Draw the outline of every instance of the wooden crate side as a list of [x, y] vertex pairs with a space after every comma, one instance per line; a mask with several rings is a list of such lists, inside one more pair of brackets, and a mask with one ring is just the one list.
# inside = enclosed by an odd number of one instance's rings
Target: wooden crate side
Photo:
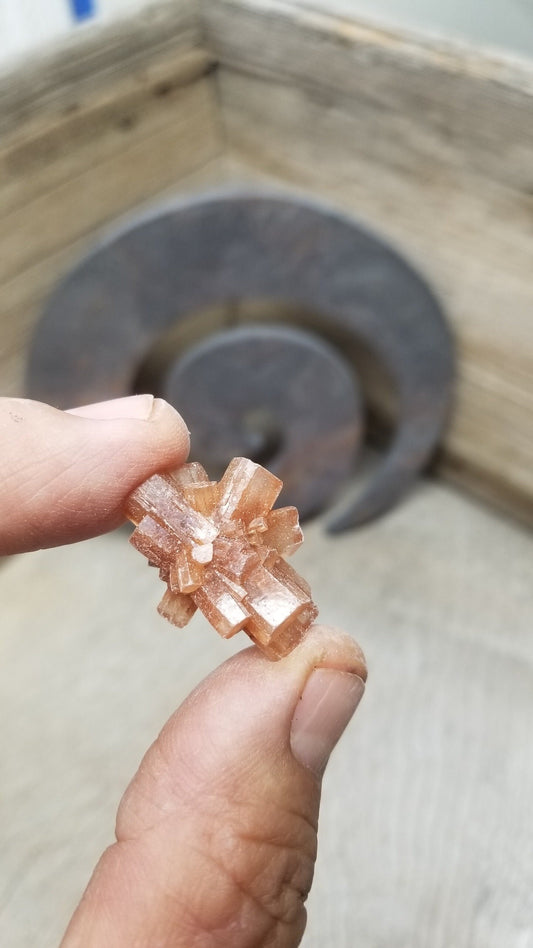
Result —
[[265, 3], [260, 0], [220, 0], [206, 8], [210, 45], [221, 61], [218, 78], [228, 149], [235, 157], [234, 179], [258, 180], [299, 190], [350, 212], [391, 241], [427, 278], [444, 304], [458, 340], [459, 378], [455, 409], [444, 447], [440, 470], [494, 498], [533, 523], [533, 169], [533, 71], [525, 64], [492, 60], [465, 50], [427, 45], [282, 3]]

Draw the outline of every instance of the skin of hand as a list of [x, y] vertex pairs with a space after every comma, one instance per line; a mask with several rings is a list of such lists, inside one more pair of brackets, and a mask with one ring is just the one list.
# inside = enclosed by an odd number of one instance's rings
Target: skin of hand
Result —
[[[144, 758], [120, 804], [116, 822], [116, 842], [103, 853], [61, 944], [65, 948], [292, 948], [300, 943], [306, 923], [305, 899], [312, 883], [321, 779], [327, 760], [363, 695], [366, 669], [362, 652], [347, 633], [316, 625], [293, 653], [278, 663], [269, 662], [254, 646], [238, 653], [204, 680], [174, 714]], [[0, 398], [0, 477], [3, 505], [0, 527], [0, 554], [17, 553], [81, 540], [111, 530], [123, 521], [123, 501], [134, 487], [157, 471], [176, 468], [187, 459], [189, 436], [183, 420], [167, 403], [146, 394], [66, 411], [23, 399]]]

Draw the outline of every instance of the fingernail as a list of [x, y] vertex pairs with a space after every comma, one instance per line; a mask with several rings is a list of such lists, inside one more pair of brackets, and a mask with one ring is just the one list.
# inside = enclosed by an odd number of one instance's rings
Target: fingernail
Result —
[[314, 670], [306, 684], [293, 716], [290, 739], [293, 755], [306, 767], [313, 771], [318, 777], [322, 776], [331, 753], [354, 713], [364, 693], [365, 685], [362, 679], [352, 673], [326, 668], [319, 668]]
[[68, 413], [94, 420], [112, 420], [116, 419], [149, 420], [154, 406], [154, 396], [150, 394], [141, 394], [92, 404], [78, 407], [68, 410]]

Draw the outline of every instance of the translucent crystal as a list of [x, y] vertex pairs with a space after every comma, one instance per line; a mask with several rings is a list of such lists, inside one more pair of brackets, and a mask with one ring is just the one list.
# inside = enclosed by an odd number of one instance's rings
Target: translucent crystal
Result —
[[244, 603], [252, 616], [247, 628], [256, 643], [267, 650], [275, 647], [276, 639], [283, 635], [288, 628], [295, 626], [295, 621], [309, 603], [309, 598], [286, 587], [265, 568], [261, 567], [250, 575], [245, 586], [247, 594]]
[[194, 614], [197, 608], [196, 604], [189, 595], [172, 593], [168, 588], [158, 606], [158, 612], [165, 618], [177, 627], [182, 628], [186, 626]]
[[283, 584], [297, 595], [300, 593], [308, 600], [311, 595], [311, 590], [309, 585], [306, 580], [295, 571], [291, 564], [287, 563], [283, 558], [277, 557], [270, 567], [272, 574]]
[[208, 482], [204, 484], [195, 484], [185, 487], [183, 491], [185, 499], [193, 508], [203, 515], [207, 517], [211, 516], [218, 502], [219, 496], [218, 484], [215, 482]]
[[224, 576], [212, 569], [207, 571], [202, 585], [193, 596], [194, 601], [208, 620], [212, 624], [222, 637], [228, 638], [235, 634], [242, 629], [250, 618], [250, 614], [238, 599], [233, 589]]
[[127, 515], [134, 523], [139, 524], [142, 517], [146, 514], [186, 542], [205, 543], [213, 540], [219, 532], [214, 524], [188, 504], [171, 475], [154, 475], [135, 490], [127, 500]]
[[209, 543], [205, 544], [200, 544], [192, 547], [191, 554], [192, 557], [197, 563], [205, 565], [212, 561], [214, 553], [213, 543]]
[[178, 627], [184, 627], [198, 607], [221, 636], [228, 638], [243, 629], [270, 659], [278, 659], [289, 653], [300, 641], [318, 613], [308, 585], [283, 558], [296, 550], [303, 540], [296, 507], [271, 510], [282, 488], [281, 481], [256, 463], [244, 458], [234, 458], [218, 484], [211, 481], [202, 466], [194, 461], [171, 474], [155, 475], [134, 491], [127, 500], [126, 515], [136, 526], [130, 541], [156, 567], [168, 587], [158, 608], [159, 613]]
[[221, 536], [213, 543], [214, 554], [217, 563], [223, 561], [225, 574], [235, 581], [239, 582], [254, 569], [261, 565], [261, 559], [257, 552], [245, 538], [232, 538]]
[[153, 519], [149, 514], [142, 518], [130, 539], [131, 544], [140, 552], [147, 557], [151, 564], [165, 570], [169, 570], [177, 554], [179, 543], [175, 535], [169, 532], [167, 528]]
[[270, 512], [283, 486], [281, 481], [265, 469], [246, 458], [234, 458], [230, 463], [219, 484], [220, 496], [218, 508], [218, 514], [221, 519], [243, 520], [250, 525], [257, 518], [264, 517]]
[[189, 551], [183, 548], [176, 555], [175, 559], [170, 568], [169, 575], [169, 585], [172, 592], [188, 594], [195, 592], [202, 583], [204, 570], [201, 565], [194, 559]]
[[303, 541], [303, 534], [299, 524], [298, 511], [294, 506], [271, 511], [265, 520], [266, 528], [261, 540], [264, 545], [276, 550], [283, 555], [291, 555], [296, 551]]
[[190, 462], [168, 476], [180, 487], [185, 488], [194, 485], [204, 485], [210, 483], [207, 473], [203, 467], [199, 462]]

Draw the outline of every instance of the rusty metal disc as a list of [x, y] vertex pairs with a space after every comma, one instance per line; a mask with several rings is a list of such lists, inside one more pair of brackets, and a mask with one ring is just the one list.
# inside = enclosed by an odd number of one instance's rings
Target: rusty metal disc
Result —
[[387, 369], [397, 391], [399, 423], [392, 445], [363, 492], [348, 509], [329, 526], [338, 531], [367, 521], [390, 507], [404, 493], [434, 451], [447, 416], [453, 380], [453, 346], [449, 330], [438, 303], [426, 284], [394, 250], [349, 218], [314, 203], [282, 195], [242, 192], [204, 195], [178, 204], [139, 221], [104, 243], [67, 276], [50, 301], [35, 334], [29, 359], [28, 386], [29, 395], [63, 407], [129, 393], [145, 356], [155, 340], [175, 322], [209, 306], [229, 300], [268, 299], [298, 304], [322, 315], [325, 336], [343, 348], [359, 339]]
[[215, 334], [191, 349], [173, 365], [165, 384], [164, 394], [171, 403], [179, 405], [191, 429], [191, 457], [202, 462], [214, 477], [221, 476], [230, 460], [237, 455], [249, 457], [268, 467], [283, 480], [282, 503], [297, 506], [303, 519], [330, 504], [338, 489], [354, 470], [354, 459], [362, 434], [362, 408], [353, 372], [339, 353], [323, 340], [309, 332], [277, 325], [239, 327]]

